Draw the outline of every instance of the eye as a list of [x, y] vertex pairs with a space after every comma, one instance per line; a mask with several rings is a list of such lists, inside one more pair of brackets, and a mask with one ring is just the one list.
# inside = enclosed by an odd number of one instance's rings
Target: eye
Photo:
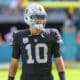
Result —
[[45, 17], [45, 15], [38, 15], [37, 18], [42, 19], [46, 18]]

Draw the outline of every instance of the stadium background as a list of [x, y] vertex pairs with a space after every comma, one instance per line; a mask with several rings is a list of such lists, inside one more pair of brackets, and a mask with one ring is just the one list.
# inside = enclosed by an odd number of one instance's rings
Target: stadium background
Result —
[[[45, 7], [48, 14], [46, 28], [57, 28], [62, 36], [62, 38], [64, 42], [61, 46], [62, 55], [65, 63], [66, 69], [66, 80], [80, 80], [80, 49], [80, 1], [78, 0], [5, 0], [5, 3], [4, 0], [0, 0], [0, 80], [7, 80], [9, 64], [10, 64], [11, 56], [12, 52], [12, 48], [9, 44], [5, 39], [5, 35], [9, 32], [11, 27], [16, 26], [18, 30], [28, 28], [28, 27], [23, 21], [23, 13], [25, 6], [29, 5], [31, 3], [35, 2], [40, 4], [44, 6]], [[53, 60], [53, 68], [54, 70], [52, 71], [56, 77], [55, 76], [55, 80], [59, 80], [59, 78], [58, 78], [54, 63], [54, 58]], [[21, 71], [21, 64], [16, 76], [16, 80], [19, 80], [19, 78]]]

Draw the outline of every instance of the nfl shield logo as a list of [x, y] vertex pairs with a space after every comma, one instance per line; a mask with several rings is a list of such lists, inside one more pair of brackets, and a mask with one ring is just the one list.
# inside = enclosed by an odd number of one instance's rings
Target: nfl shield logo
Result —
[[29, 41], [29, 39], [27, 38], [23, 38], [23, 43], [28, 43]]

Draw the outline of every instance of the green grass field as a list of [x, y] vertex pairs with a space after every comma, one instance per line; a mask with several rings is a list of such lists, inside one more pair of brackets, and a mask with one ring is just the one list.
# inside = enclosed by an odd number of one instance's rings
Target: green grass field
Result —
[[[66, 80], [80, 80], [80, 68], [66, 68]], [[7, 80], [8, 74], [8, 70], [0, 70], [0, 80]], [[52, 71], [52, 74], [54, 74], [54, 80], [59, 80], [59, 78], [56, 70], [55, 67]], [[21, 69], [18, 69], [18, 71], [16, 75], [15, 80], [19, 80], [20, 75], [21, 73]]]

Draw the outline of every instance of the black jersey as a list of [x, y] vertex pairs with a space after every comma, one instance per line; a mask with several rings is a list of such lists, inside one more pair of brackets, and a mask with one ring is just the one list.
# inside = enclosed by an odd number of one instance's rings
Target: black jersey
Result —
[[59, 44], [62, 42], [61, 37], [58, 31], [59, 30], [53, 29], [46, 29], [39, 35], [31, 35], [30, 31], [29, 30], [25, 30], [15, 33], [14, 33], [13, 48], [13, 58], [19, 59], [19, 58], [21, 54], [22, 60], [22, 73], [25, 74], [36, 74], [34, 73], [38, 74], [47, 73], [49, 72], [50, 74], [51, 70], [51, 67], [52, 55], [54, 55], [54, 57], [59, 57], [60, 55], [60, 49], [59, 45], [60, 46]]

